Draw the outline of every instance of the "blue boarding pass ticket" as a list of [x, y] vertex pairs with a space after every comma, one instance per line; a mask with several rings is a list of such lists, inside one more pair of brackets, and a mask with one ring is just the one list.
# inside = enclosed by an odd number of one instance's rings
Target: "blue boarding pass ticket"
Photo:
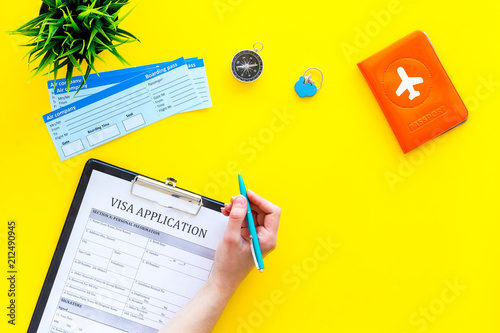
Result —
[[[146, 71], [162, 66], [167, 66], [172, 62], [165, 62], [163, 63], [155, 64], [110, 71], [102, 72], [98, 75], [95, 73], [90, 74], [85, 83], [80, 90], [78, 94], [75, 95], [83, 80], [83, 76], [77, 76], [73, 77], [70, 86], [70, 94], [67, 93], [66, 80], [63, 78], [56, 80], [55, 89], [53, 80], [47, 82], [49, 96], [51, 104], [51, 109], [55, 110], [64, 106], [70, 104], [120, 83]], [[206, 83], [208, 94], [208, 101], [200, 105], [200, 109], [207, 108], [212, 106], [208, 89], [208, 84], [204, 67], [204, 62], [196, 58], [186, 58], [185, 60], [190, 70], [191, 75], [195, 74], [197, 81], [197, 87], [201, 86], [201, 81]]]
[[[199, 108], [208, 108], [212, 106], [211, 98], [209, 89], [205, 67], [203, 59], [198, 59], [194, 60], [190, 59], [191, 60], [186, 60], [187, 65], [190, 71], [191, 76], [194, 82], [201, 99], [202, 99], [202, 103]], [[192, 111], [196, 109], [190, 109], [185, 111]]]
[[180, 112], [197, 108], [202, 102], [184, 58], [180, 58], [164, 66], [156, 67], [80, 100], [57, 109], [43, 116], [44, 121], [61, 160], [63, 161], [153, 123]]

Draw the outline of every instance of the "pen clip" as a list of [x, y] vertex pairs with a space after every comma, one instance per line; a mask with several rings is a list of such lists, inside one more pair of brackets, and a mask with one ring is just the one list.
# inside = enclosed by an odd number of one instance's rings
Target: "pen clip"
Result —
[[254, 260], [255, 265], [257, 269], [262, 269], [259, 266], [258, 262], [256, 257], [255, 250], [253, 243], [253, 238], [254, 237], [250, 236], [250, 241], [252, 256]]

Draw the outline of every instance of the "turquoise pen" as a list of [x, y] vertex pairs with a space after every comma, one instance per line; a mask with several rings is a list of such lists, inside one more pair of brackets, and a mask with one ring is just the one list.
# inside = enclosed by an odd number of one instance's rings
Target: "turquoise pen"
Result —
[[240, 173], [238, 175], [240, 194], [246, 198], [247, 202], [247, 209], [246, 218], [251, 240], [251, 248], [254, 261], [257, 268], [262, 272], [263, 272], [264, 267], [262, 255], [258, 238], [250, 205], [247, 195], [247, 191]]

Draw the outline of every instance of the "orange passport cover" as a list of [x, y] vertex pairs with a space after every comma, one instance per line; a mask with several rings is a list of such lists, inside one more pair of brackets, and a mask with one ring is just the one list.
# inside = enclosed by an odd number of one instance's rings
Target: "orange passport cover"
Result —
[[468, 112], [464, 104], [447, 74], [426, 34], [421, 31], [416, 31], [407, 36], [358, 64], [359, 68], [364, 76], [384, 113], [404, 153], [408, 152], [429, 140], [445, 132], [467, 120]]

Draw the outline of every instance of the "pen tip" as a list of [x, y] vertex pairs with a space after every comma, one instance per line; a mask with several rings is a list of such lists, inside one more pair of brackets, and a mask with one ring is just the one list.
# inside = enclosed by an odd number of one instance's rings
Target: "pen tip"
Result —
[[260, 269], [260, 271], [262, 274], [264, 270], [262, 269]]

